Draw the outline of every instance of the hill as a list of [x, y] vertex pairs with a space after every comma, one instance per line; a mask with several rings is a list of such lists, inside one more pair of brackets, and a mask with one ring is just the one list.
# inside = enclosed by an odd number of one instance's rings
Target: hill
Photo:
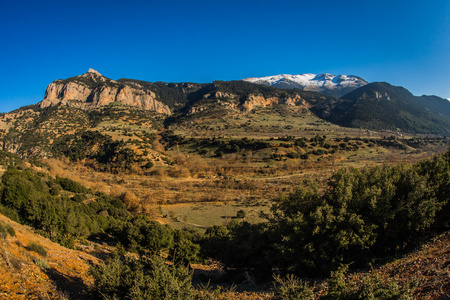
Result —
[[393, 86], [385, 82], [376, 82], [368, 84], [349, 93], [343, 96], [338, 103], [334, 105], [326, 115], [322, 112], [317, 112], [327, 119], [343, 126], [365, 128], [373, 130], [388, 130], [413, 133], [444, 135], [448, 136], [450, 133], [450, 101], [434, 96], [414, 96], [409, 91], [402, 87]]
[[[445, 149], [449, 143], [447, 138], [411, 135], [404, 133], [402, 138], [396, 129], [379, 131], [339, 126], [348, 115], [341, 107], [354, 101], [338, 99], [318, 93], [293, 89], [285, 90], [243, 81], [216, 81], [210, 84], [149, 82], [127, 79], [111, 80], [92, 70], [85, 74], [64, 80], [58, 80], [51, 84], [61, 90], [54, 96], [48, 96], [41, 103], [23, 108], [0, 116], [0, 144], [4, 150], [26, 158], [43, 160], [56, 176], [70, 176], [104, 192], [120, 194], [130, 189], [142, 202], [135, 208], [158, 216], [157, 204], [215, 201], [247, 201], [263, 203], [283, 192], [293, 191], [304, 176], [324, 176], [340, 166], [360, 167], [365, 165], [400, 162], [413, 162], [430, 156]], [[119, 94], [125, 87], [133, 91], [130, 95], [153, 95], [152, 99], [167, 109], [166, 113], [120, 101], [120, 97], [103, 99], [103, 91], [112, 89]], [[219, 216], [206, 225], [222, 221]], [[71, 89], [87, 93], [68, 93]]]
[[170, 114], [170, 109], [165, 105], [156, 99], [156, 95], [152, 92], [137, 84], [132, 85], [128, 84], [123, 84], [105, 77], [93, 69], [89, 69], [88, 73], [63, 80], [57, 80], [51, 83], [46, 89], [44, 99], [39, 104], [40, 108], [50, 107], [61, 104], [84, 108], [100, 107], [114, 103], [124, 104], [153, 111], [164, 114]]

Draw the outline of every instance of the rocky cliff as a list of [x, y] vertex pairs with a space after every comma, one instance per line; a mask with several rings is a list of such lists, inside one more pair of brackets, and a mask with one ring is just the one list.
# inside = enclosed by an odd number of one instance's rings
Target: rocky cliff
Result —
[[242, 111], [249, 111], [257, 107], [267, 107], [279, 104], [284, 104], [292, 106], [303, 104], [306, 102], [298, 95], [291, 97], [286, 96], [270, 97], [265, 97], [262, 95], [257, 95], [251, 94], [253, 95], [249, 95], [245, 102], [241, 106]]
[[131, 85], [120, 83], [105, 77], [93, 69], [89, 69], [85, 74], [64, 80], [56, 80], [49, 85], [46, 90], [44, 99], [39, 104], [41, 108], [53, 106], [58, 104], [75, 106], [83, 108], [104, 106], [116, 102], [149, 110], [168, 115], [172, 113], [169, 107], [165, 104], [157, 100], [155, 93], [138, 85]]
[[[189, 115], [210, 109], [213, 105], [218, 105], [225, 109], [230, 109], [244, 112], [248, 112], [259, 107], [268, 107], [280, 104], [283, 104], [291, 106], [299, 106], [301, 105], [308, 106], [305, 100], [298, 94], [293, 93], [289, 95], [283, 93], [273, 94], [262, 93], [258, 91], [244, 95], [217, 90], [204, 94], [202, 98], [203, 101], [199, 101], [193, 104], [187, 111]], [[219, 89], [224, 87], [219, 86], [215, 86], [215, 88]]]

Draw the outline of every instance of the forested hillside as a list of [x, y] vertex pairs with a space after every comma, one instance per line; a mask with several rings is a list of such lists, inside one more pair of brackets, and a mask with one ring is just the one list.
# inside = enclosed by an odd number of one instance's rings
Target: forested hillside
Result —
[[345, 116], [339, 122], [345, 126], [368, 128], [375, 130], [386, 129], [420, 133], [431, 133], [439, 135], [449, 135], [450, 121], [450, 102], [445, 99], [433, 96], [425, 96], [417, 97], [413, 95], [407, 90], [401, 87], [396, 87], [384, 82], [375, 82], [359, 88], [341, 98], [350, 101], [349, 105], [346, 109]]

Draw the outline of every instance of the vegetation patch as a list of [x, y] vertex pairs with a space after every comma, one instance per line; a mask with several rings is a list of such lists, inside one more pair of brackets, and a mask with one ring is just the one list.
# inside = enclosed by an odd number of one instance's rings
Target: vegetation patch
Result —
[[36, 252], [37, 253], [43, 257], [46, 257], [47, 255], [47, 251], [41, 244], [34, 242], [32, 242], [27, 246], [27, 250], [30, 251]]

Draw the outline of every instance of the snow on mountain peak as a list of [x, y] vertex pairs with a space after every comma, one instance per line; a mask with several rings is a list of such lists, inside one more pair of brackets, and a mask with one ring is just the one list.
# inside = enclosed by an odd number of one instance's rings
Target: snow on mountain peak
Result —
[[243, 79], [244, 81], [285, 89], [291, 89], [296, 88], [308, 91], [313, 91], [320, 92], [324, 94], [336, 97], [340, 97], [353, 90], [367, 84], [368, 82], [359, 77], [351, 75], [333, 75], [328, 73], [318, 74], [307, 73], [297, 75], [283, 74], [271, 76], [255, 78], [249, 78]]

